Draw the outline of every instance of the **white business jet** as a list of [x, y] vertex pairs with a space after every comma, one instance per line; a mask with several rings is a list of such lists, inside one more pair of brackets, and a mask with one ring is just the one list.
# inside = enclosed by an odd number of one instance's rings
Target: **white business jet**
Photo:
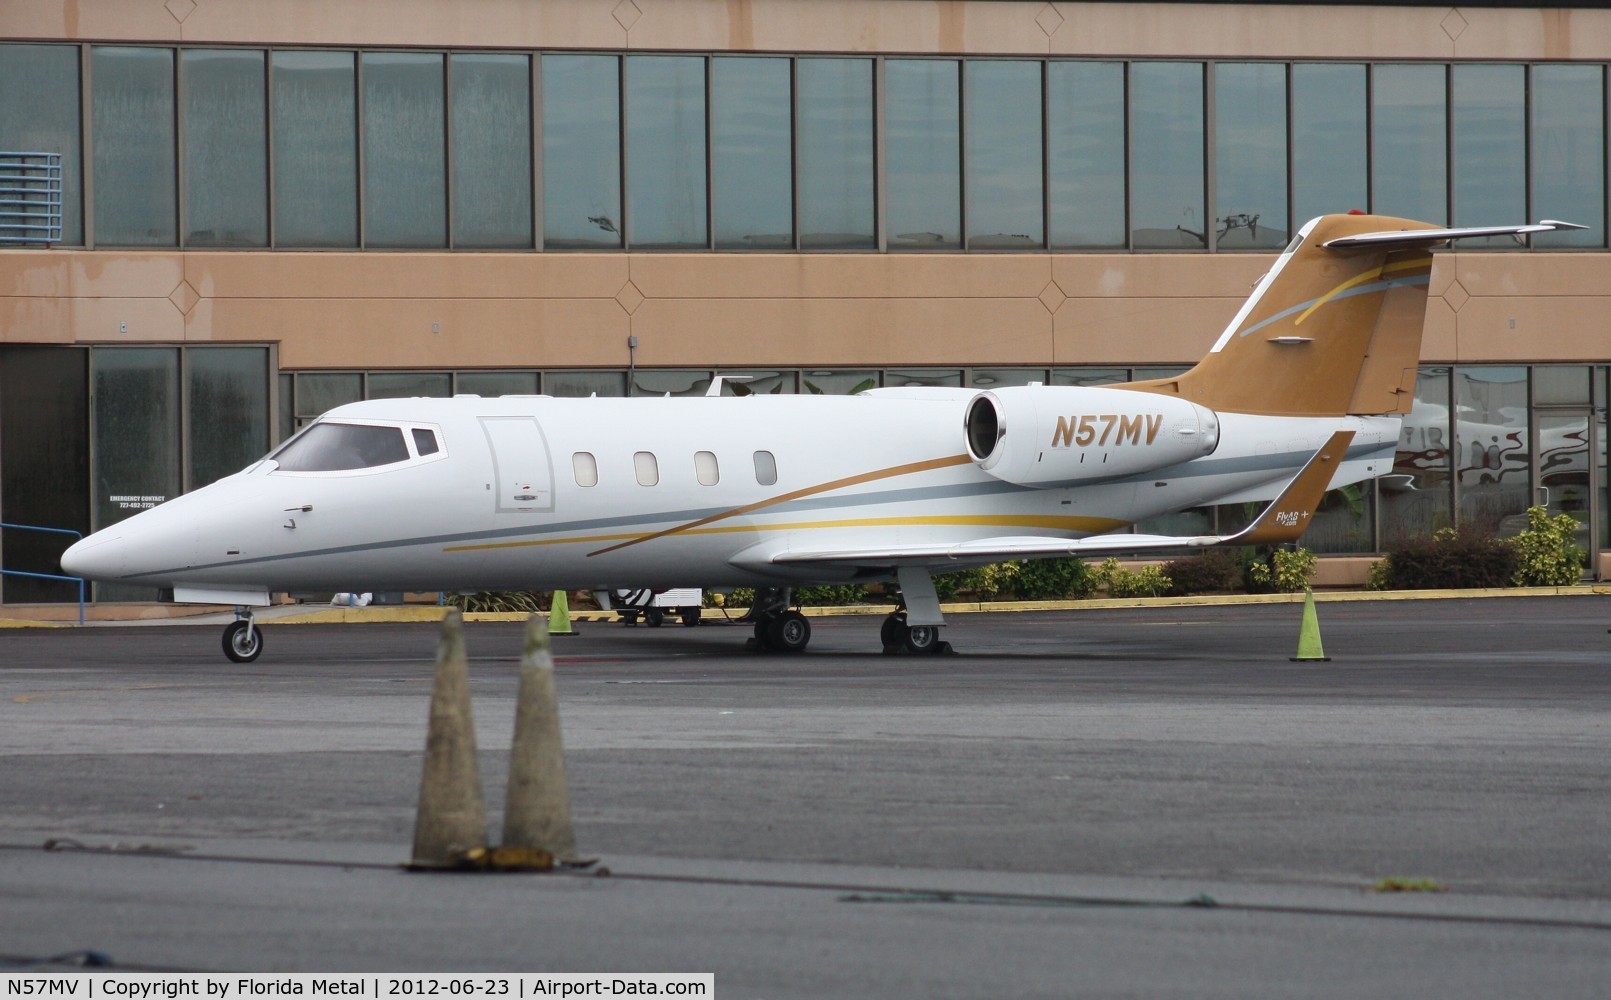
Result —
[[[1391, 472], [1403, 414], [1412, 408], [1432, 249], [1456, 238], [1546, 232], [1566, 223], [1459, 229], [1358, 214], [1325, 216], [1305, 224], [1199, 364], [1179, 377], [1107, 387], [888, 388], [846, 397], [808, 395], [681, 398], [458, 397], [373, 400], [335, 408], [248, 469], [95, 533], [69, 548], [61, 562], [68, 575], [170, 588], [177, 602], [228, 603], [240, 608], [224, 637], [225, 653], [238, 662], [256, 658], [264, 642], [250, 615], [275, 592], [653, 588], [745, 586], [759, 588], [754, 635], [766, 649], [798, 652], [810, 641], [810, 622], [790, 607], [790, 589], [805, 584], [894, 579], [904, 602], [880, 630], [886, 650], [937, 651], [943, 618], [930, 575], [1003, 560], [1289, 541], [1301, 535], [1326, 490]], [[1124, 532], [1136, 521], [1201, 504], [1272, 500], [1247, 529], [1231, 535], [1177, 537]]]

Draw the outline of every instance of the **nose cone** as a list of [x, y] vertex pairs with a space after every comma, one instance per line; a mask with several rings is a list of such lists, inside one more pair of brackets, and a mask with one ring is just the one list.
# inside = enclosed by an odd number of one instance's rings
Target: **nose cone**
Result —
[[130, 562], [130, 548], [116, 528], [111, 528], [93, 534], [73, 544], [62, 555], [60, 561], [64, 574], [92, 580], [109, 581], [119, 579], [127, 573]]
[[71, 546], [61, 557], [61, 565], [65, 574], [101, 581], [126, 581], [168, 586], [173, 575], [194, 565], [197, 545], [196, 511], [182, 497], [136, 515], [93, 534]]

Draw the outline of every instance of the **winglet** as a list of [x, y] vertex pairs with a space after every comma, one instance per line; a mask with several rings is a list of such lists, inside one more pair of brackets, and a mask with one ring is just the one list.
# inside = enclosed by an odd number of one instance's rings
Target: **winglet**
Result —
[[1323, 445], [1275, 500], [1243, 531], [1223, 540], [1223, 544], [1279, 544], [1297, 540], [1307, 527], [1338, 468], [1344, 459], [1354, 435], [1354, 431], [1338, 431]]

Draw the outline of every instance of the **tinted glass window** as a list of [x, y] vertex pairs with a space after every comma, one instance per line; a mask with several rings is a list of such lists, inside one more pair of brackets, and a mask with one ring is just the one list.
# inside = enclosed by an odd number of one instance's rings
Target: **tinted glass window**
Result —
[[777, 481], [777, 469], [775, 457], [770, 451], [756, 451], [753, 456], [756, 477], [758, 484], [767, 486], [774, 485]]
[[532, 395], [537, 393], [538, 381], [536, 372], [461, 372], [455, 376], [455, 392], [485, 396], [516, 395]]
[[80, 103], [78, 49], [73, 46], [0, 44], [0, 102], [0, 150], [62, 153], [62, 239], [65, 244], [82, 244], [83, 238], [81, 202], [82, 192], [80, 161]]
[[1531, 449], [1529, 438], [1527, 370], [1523, 367], [1501, 366], [1473, 366], [1454, 369], [1455, 473], [1458, 477], [1459, 523], [1473, 526], [1482, 532], [1511, 534], [1525, 525], [1520, 517], [1531, 503], [1530, 477]]
[[1038, 249], [1043, 243], [1043, 180], [1041, 62], [975, 60], [967, 63], [964, 72], [967, 104], [966, 164], [968, 247]]
[[1441, 65], [1381, 65], [1373, 70], [1372, 169], [1373, 212], [1441, 224], [1447, 217], [1446, 67]]
[[322, 422], [311, 426], [269, 457], [277, 462], [280, 471], [309, 472], [340, 471], [377, 467], [407, 460], [409, 456], [401, 428]]
[[580, 371], [557, 371], [544, 373], [542, 390], [545, 394], [560, 397], [586, 397], [595, 395], [603, 397], [618, 397], [626, 395], [626, 374], [622, 372], [584, 370]]
[[95, 238], [98, 244], [132, 246], [177, 244], [173, 50], [158, 48], [96, 47], [92, 49], [93, 83], [92, 107], [93, 119]]
[[452, 89], [451, 126], [453, 200], [452, 205], [453, 244], [460, 247], [487, 248], [519, 248], [532, 246], [531, 78], [529, 56], [508, 54], [456, 54], [451, 56], [450, 75]]
[[578, 452], [573, 454], [573, 472], [577, 485], [584, 487], [591, 487], [596, 485], [598, 481], [598, 471], [595, 456], [586, 452]]
[[1047, 66], [1047, 133], [1049, 169], [1048, 186], [1050, 236], [1053, 247], [1123, 247], [1125, 243], [1125, 120], [1124, 65], [1117, 63], [1052, 62]]
[[188, 381], [189, 485], [197, 488], [245, 467], [263, 454], [269, 445], [268, 351], [260, 347], [208, 347], [188, 350], [186, 358], [186, 376]]
[[1367, 208], [1367, 124], [1366, 67], [1353, 64], [1295, 64], [1292, 68], [1292, 192], [1294, 228], [1320, 215]]
[[710, 486], [716, 485], [719, 480], [719, 466], [717, 458], [711, 451], [700, 451], [695, 453], [694, 460], [697, 480], [701, 485]]
[[186, 191], [186, 244], [194, 246], [266, 246], [268, 241], [266, 83], [263, 51], [198, 49], [181, 51], [181, 72], [184, 83], [184, 171]]
[[782, 58], [720, 58], [712, 60], [711, 129], [711, 178], [716, 246], [743, 249], [789, 248], [793, 247], [790, 61]]
[[[1526, 219], [1525, 68], [1517, 65], [1453, 65], [1452, 69], [1453, 181], [1453, 224], [1457, 226], [1494, 225], [1509, 219]], [[1516, 240], [1507, 236], [1463, 241], [1462, 248], [1488, 244], [1516, 248]]]
[[1286, 66], [1279, 64], [1247, 64], [1223, 63], [1215, 67], [1217, 215], [1216, 219], [1217, 246], [1222, 249], [1280, 249], [1288, 240], [1286, 167], [1287, 131]]
[[296, 417], [301, 418], [314, 418], [337, 406], [357, 401], [363, 398], [362, 376], [354, 373], [307, 373], [296, 375]]
[[635, 452], [634, 457], [634, 466], [637, 482], [642, 486], [655, 486], [658, 482], [658, 466], [656, 456], [649, 452]]
[[892, 250], [917, 249], [956, 249], [961, 247], [960, 108], [957, 62], [946, 60], [891, 60], [885, 63], [886, 152], [888, 248]]
[[647, 248], [701, 248], [707, 245], [706, 200], [705, 60], [701, 57], [675, 56], [635, 56], [627, 58], [627, 165], [631, 246]]
[[1533, 238], [1537, 246], [1605, 246], [1605, 158], [1603, 69], [1598, 66], [1549, 65], [1533, 67], [1532, 169], [1533, 218], [1555, 218], [1587, 225], [1587, 230], [1540, 234]]
[[542, 135], [545, 246], [558, 249], [621, 247], [621, 196], [619, 58], [612, 56], [572, 55], [544, 55], [541, 62], [543, 120]]
[[800, 244], [802, 248], [856, 249], [876, 247], [874, 228], [874, 197], [873, 62], [867, 59], [799, 59], [796, 64], [798, 99], [797, 147]]
[[279, 246], [348, 247], [357, 245], [357, 134], [354, 54], [336, 51], [280, 51], [272, 54], [272, 92], [274, 241]]
[[439, 453], [440, 447], [435, 432], [429, 429], [419, 428], [413, 428], [411, 432], [415, 445], [415, 449], [418, 455], [423, 456]]
[[450, 376], [446, 373], [416, 372], [392, 372], [388, 373], [373, 373], [368, 377], [367, 398], [445, 397], [450, 395]]
[[1450, 423], [1449, 372], [1448, 367], [1422, 367], [1419, 372], [1413, 410], [1403, 420], [1392, 474], [1382, 479], [1379, 486], [1383, 516], [1384, 542], [1390, 543], [1401, 538], [1428, 535], [1451, 520], [1450, 464], [1453, 439]]
[[1138, 248], [1200, 248], [1206, 246], [1204, 200], [1203, 64], [1199, 63], [1141, 62], [1131, 66], [1132, 165], [1131, 222], [1134, 245]]
[[376, 52], [362, 55], [363, 102], [365, 244], [380, 247], [440, 247], [446, 245], [445, 126], [443, 57], [435, 54]]

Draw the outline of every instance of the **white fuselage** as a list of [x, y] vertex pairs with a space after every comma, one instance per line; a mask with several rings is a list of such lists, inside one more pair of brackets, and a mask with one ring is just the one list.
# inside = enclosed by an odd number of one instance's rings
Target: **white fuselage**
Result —
[[[882, 390], [853, 397], [775, 396], [622, 399], [526, 397], [376, 400], [339, 407], [320, 421], [399, 427], [409, 443], [407, 457], [366, 469], [288, 472], [271, 459], [97, 533], [70, 549], [62, 561], [75, 575], [212, 591], [472, 590], [767, 585], [846, 579], [859, 571], [841, 566], [783, 567], [771, 558], [793, 546], [875, 547], [908, 542], [972, 541], [1007, 535], [1082, 537], [1168, 512], [1210, 503], [1270, 500], [1335, 430], [1356, 432], [1333, 487], [1390, 472], [1401, 423], [1397, 417], [1292, 418], [1219, 413], [1218, 443], [1207, 456], [1107, 478], [1093, 452], [1090, 474], [1069, 485], [1029, 487], [998, 479], [969, 456], [963, 424], [974, 389]], [[414, 431], [430, 432], [438, 451], [425, 455]]]

